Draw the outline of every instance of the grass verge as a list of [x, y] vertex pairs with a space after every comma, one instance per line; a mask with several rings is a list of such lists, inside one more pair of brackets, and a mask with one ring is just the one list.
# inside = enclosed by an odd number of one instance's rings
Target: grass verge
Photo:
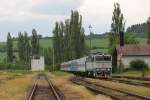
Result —
[[[125, 72], [119, 73], [114, 73], [113, 76], [128, 76], [137, 77], [141, 77], [142, 76], [142, 72], [140, 71], [130, 70]], [[145, 77], [150, 77], [150, 70], [149, 70], [145, 72]]]
[[73, 75], [71, 73], [60, 71], [59, 71], [50, 72], [54, 75], [57, 76], [62, 76]]

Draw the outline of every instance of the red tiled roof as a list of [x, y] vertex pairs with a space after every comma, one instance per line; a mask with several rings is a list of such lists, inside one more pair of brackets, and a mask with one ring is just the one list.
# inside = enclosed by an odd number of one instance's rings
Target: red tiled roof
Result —
[[123, 47], [119, 46], [116, 47], [117, 53], [120, 54], [122, 53], [123, 56], [130, 55], [146, 55], [144, 56], [149, 55], [150, 55], [150, 45], [146, 44], [142, 45], [143, 44], [132, 44], [128, 45], [124, 45]]

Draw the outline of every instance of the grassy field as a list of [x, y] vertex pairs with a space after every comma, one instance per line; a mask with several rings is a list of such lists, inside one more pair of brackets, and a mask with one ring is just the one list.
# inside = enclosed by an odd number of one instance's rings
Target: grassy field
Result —
[[[108, 44], [109, 44], [108, 38], [93, 38], [91, 39], [92, 47], [99, 47], [104, 48], [108, 48]], [[52, 47], [52, 39], [40, 39], [40, 46], [45, 48]], [[136, 38], [141, 44], [145, 44], [147, 40], [146, 38]], [[5, 45], [6, 47], [6, 42], [0, 42], [0, 48], [4, 47]], [[90, 45], [90, 39], [86, 39], [86, 43], [89, 47]], [[17, 41], [15, 41], [13, 42], [14, 46], [13, 44], [15, 50], [17, 47]]]
[[21, 70], [18, 70], [14, 71], [0, 71], [0, 91], [1, 89], [0, 96], [0, 100], [27, 100], [27, 93], [28, 93], [30, 88], [33, 84], [34, 83], [34, 79], [33, 77], [35, 76], [34, 73], [27, 71]]
[[[131, 70], [126, 72], [120, 73], [114, 73], [113, 76], [127, 76], [140, 77], [142, 76], [142, 72], [140, 71], [134, 71], [136, 70], [133, 71]], [[150, 70], [149, 70], [145, 72], [145, 77], [150, 77]]]
[[[108, 47], [109, 41], [108, 43], [108, 38], [92, 38], [91, 41], [92, 39], [91, 44], [92, 42], [92, 47], [96, 47], [99, 49], [93, 49], [92, 52], [102, 52], [107, 53], [108, 51]], [[51, 47], [52, 49], [52, 39], [40, 39], [40, 46], [44, 48], [47, 48]], [[141, 44], [145, 44], [147, 40], [148, 39], [142, 38], [136, 38], [140, 43]], [[4, 60], [5, 57], [6, 59], [6, 53], [0, 52], [0, 62]], [[6, 47], [6, 42], [0, 42], [0, 48]], [[13, 44], [14, 44], [13, 48], [16, 49], [17, 49], [17, 41], [14, 41]], [[86, 39], [86, 43], [89, 47], [90, 45], [90, 39]]]
[[59, 77], [59, 76], [63, 76], [72, 75], [71, 73], [60, 71], [55, 71], [50, 73], [52, 73], [52, 74]]
[[[102, 47], [107, 48], [108, 46], [108, 38], [92, 38], [92, 44], [93, 48], [94, 46], [98, 47]], [[52, 47], [52, 39], [40, 39], [40, 46], [44, 48]], [[0, 42], [0, 48], [1, 48], [5, 46], [6, 46], [6, 42]], [[13, 41], [13, 48], [16, 49], [17, 47], [17, 41]], [[89, 47], [90, 43], [90, 39], [86, 39], [86, 43]]]
[[0, 52], [0, 63], [3, 63], [6, 58], [6, 56], [7, 56], [5, 52]]

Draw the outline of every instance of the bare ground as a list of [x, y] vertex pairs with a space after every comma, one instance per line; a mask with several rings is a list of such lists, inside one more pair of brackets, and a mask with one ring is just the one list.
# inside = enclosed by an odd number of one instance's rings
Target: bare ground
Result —
[[87, 81], [94, 82], [94, 83], [109, 87], [111, 88], [112, 87], [116, 89], [125, 90], [123, 91], [128, 91], [139, 94], [143, 95], [148, 96], [150, 95], [150, 88], [142, 86], [131, 85], [123, 83], [116, 82], [110, 81], [108, 81], [97, 79], [86, 78]]
[[61, 92], [63, 92], [63, 93], [67, 99], [68, 100], [112, 100], [108, 97], [100, 94], [96, 94], [90, 91], [86, 88], [82, 86], [77, 85], [71, 82], [70, 79], [70, 78], [74, 77], [72, 75], [66, 76], [60, 76], [62, 77], [58, 76], [60, 77], [50, 74], [49, 74], [51, 81], [52, 79], [53, 84], [54, 84], [58, 87]]
[[36, 75], [32, 74], [30, 75], [26, 75], [19, 78], [17, 78], [5, 81], [4, 82], [0, 84], [0, 91], [1, 89], [0, 96], [0, 100], [26, 100], [27, 98], [28, 93], [29, 89], [29, 87], [31, 87], [34, 82], [33, 77]]

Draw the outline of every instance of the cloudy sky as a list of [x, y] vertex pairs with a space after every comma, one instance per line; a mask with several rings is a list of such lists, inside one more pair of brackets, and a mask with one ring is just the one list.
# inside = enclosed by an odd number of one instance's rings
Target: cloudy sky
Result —
[[150, 14], [150, 8], [149, 3], [150, 5], [150, 0], [0, 0], [0, 41], [4, 41], [6, 40], [7, 32], [11, 32], [11, 35], [16, 36], [17, 36], [18, 32], [22, 32], [27, 31], [30, 35], [33, 28], [37, 28], [38, 34], [42, 34], [44, 36], [52, 36], [52, 31], [54, 27], [54, 23], [57, 21], [63, 21], [68, 18], [69, 18], [71, 9], [72, 10], [78, 10], [83, 17], [83, 25], [87, 34], [89, 33], [88, 30], [88, 26], [91, 24], [93, 27], [93, 32], [96, 33], [100, 34], [110, 30], [111, 19], [113, 10], [113, 6], [114, 2], [119, 2], [126, 21], [126, 27], [130, 25], [138, 23], [145, 22]]

